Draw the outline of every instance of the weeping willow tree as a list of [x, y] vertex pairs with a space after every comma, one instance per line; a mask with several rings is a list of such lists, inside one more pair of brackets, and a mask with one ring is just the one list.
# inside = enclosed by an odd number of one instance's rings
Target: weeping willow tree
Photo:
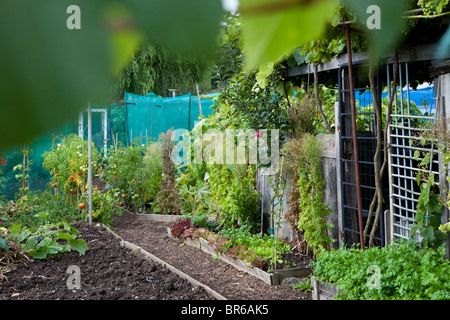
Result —
[[164, 48], [144, 40], [139, 50], [133, 57], [129, 63], [122, 71], [112, 87], [112, 93], [115, 98], [122, 98], [125, 92], [143, 95], [153, 92], [158, 95], [163, 96], [167, 96], [171, 94], [169, 89], [176, 89], [177, 95], [181, 95], [191, 92], [195, 85], [199, 86], [200, 91], [207, 91], [211, 85], [209, 63], [208, 61], [171, 52]]

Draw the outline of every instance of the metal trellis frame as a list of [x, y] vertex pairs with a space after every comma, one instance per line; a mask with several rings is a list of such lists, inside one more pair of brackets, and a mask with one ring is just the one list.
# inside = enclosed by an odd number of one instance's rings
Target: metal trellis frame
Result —
[[[435, 116], [425, 116], [412, 114], [410, 99], [410, 89], [408, 67], [408, 63], [404, 62], [399, 65], [399, 91], [400, 95], [395, 98], [391, 124], [388, 133], [389, 149], [388, 147], [389, 173], [390, 205], [389, 223], [390, 231], [390, 239], [396, 239], [401, 238], [408, 239], [411, 234], [411, 230], [414, 223], [416, 208], [420, 194], [420, 189], [416, 181], [416, 174], [424, 170], [419, 168], [418, 163], [424, 158], [415, 159], [414, 154], [416, 150], [422, 153], [427, 153], [431, 151], [435, 155], [432, 159], [431, 173], [439, 175], [439, 169], [438, 151], [436, 146], [432, 144], [422, 146], [418, 142], [421, 140], [420, 135], [429, 130], [429, 123], [435, 121]], [[390, 86], [390, 76], [393, 65], [387, 65], [388, 89], [388, 97], [393, 89]], [[403, 96], [406, 90], [406, 98]]]

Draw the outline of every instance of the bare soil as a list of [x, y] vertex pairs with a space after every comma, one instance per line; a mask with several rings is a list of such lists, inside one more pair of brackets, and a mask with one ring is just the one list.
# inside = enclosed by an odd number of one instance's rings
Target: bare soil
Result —
[[[294, 289], [289, 286], [272, 286], [253, 276], [241, 271], [222, 261], [214, 259], [211, 255], [200, 250], [186, 245], [169, 237], [167, 229], [170, 224], [152, 221], [142, 221], [137, 219], [135, 215], [127, 213], [114, 218], [112, 229], [122, 238], [139, 246], [216, 291], [228, 299], [233, 300], [311, 300], [311, 293]], [[309, 263], [309, 258], [305, 261], [297, 256], [292, 255], [291, 258], [302, 264]]]
[[[0, 300], [214, 300], [204, 289], [196, 287], [155, 262], [146, 259], [130, 250], [120, 246], [119, 240], [109, 233], [104, 227], [81, 223], [74, 225], [80, 232], [80, 237], [87, 242], [89, 249], [84, 256], [74, 251], [46, 260], [31, 260], [17, 265], [11, 270], [5, 273], [6, 279], [0, 280]], [[230, 300], [311, 300], [311, 293], [294, 289], [289, 286], [272, 286], [255, 277], [238, 270], [202, 251], [183, 244], [169, 237], [167, 231], [168, 223], [137, 220], [135, 215], [127, 213], [114, 217], [112, 228], [120, 237], [139, 246], [211, 288]], [[73, 278], [73, 274], [68, 272], [68, 267], [74, 265], [80, 267], [80, 289], [73, 288], [68, 280]]]
[[[35, 260], [17, 265], [13, 270], [4, 274], [7, 278], [0, 282], [0, 300], [208, 300], [212, 298], [201, 288], [197, 288], [160, 265], [146, 259], [121, 246], [118, 240], [103, 227], [97, 227], [82, 223], [74, 226], [81, 232], [80, 237], [87, 242], [89, 249], [84, 256], [73, 251], [57, 257], [46, 260]], [[73, 279], [74, 273], [68, 273], [68, 266], [78, 266], [80, 271], [80, 290], [73, 287], [74, 282], [68, 282], [69, 278]]]

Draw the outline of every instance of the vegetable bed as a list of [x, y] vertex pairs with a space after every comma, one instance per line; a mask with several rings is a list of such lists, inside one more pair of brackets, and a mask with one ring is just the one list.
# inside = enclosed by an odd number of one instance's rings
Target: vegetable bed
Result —
[[[121, 246], [118, 240], [103, 227], [94, 227], [84, 223], [75, 225], [90, 249], [82, 255], [76, 251], [67, 252], [63, 255], [43, 260], [32, 260], [16, 265], [15, 269], [2, 274], [7, 278], [0, 281], [0, 300], [18, 299], [23, 300], [82, 300], [122, 300], [200, 300], [211, 299], [203, 289], [194, 287], [191, 283], [179, 277], [160, 265], [144, 258]], [[69, 278], [73, 279], [74, 273], [68, 273], [69, 266], [78, 266], [80, 271], [80, 290], [68, 285]]]

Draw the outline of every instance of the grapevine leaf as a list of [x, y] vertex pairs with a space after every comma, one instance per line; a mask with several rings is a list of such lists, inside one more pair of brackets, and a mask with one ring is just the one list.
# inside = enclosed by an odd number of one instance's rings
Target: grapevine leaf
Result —
[[124, 0], [122, 3], [126, 5], [135, 18], [137, 23], [145, 33], [146, 37], [155, 42], [161, 44], [165, 47], [174, 51], [179, 51], [189, 55], [195, 54], [198, 55], [210, 56], [215, 52], [216, 38], [219, 36], [220, 24], [224, 11], [220, 0], [197, 0], [193, 1], [177, 0], [154, 0], [150, 1], [132, 0]]
[[430, 242], [433, 240], [434, 232], [433, 228], [430, 226], [424, 226], [420, 228], [420, 236], [424, 239], [422, 240]]
[[335, 15], [336, 2], [332, 0], [326, 0], [303, 3], [299, 2], [292, 2], [292, 5], [286, 6], [287, 1], [281, 0], [240, 0], [240, 7], [242, 18], [242, 31], [244, 50], [247, 56], [246, 66], [247, 70], [252, 70], [256, 69], [261, 65], [271, 62], [277, 62], [288, 55], [301, 45], [309, 41], [317, 39], [321, 35], [325, 29], [326, 23], [331, 21]]
[[69, 241], [74, 239], [75, 237], [75, 235], [73, 235], [66, 233], [58, 233], [58, 238], [60, 239]]
[[36, 238], [31, 238], [31, 237], [27, 239], [23, 248], [26, 251], [32, 250], [34, 247], [35, 249], [38, 242]]
[[417, 150], [415, 150], [414, 155], [415, 160], [418, 161], [418, 160], [420, 156], [420, 152]]
[[32, 258], [37, 259], [45, 259], [47, 258], [48, 250], [48, 246], [40, 246], [42, 247], [37, 247], [37, 248], [30, 251], [28, 253]]
[[[106, 39], [107, 32], [100, 14], [102, 2], [81, 0], [74, 1], [60, 0], [36, 1], [30, 0], [0, 1], [0, 39], [2, 46], [0, 53], [0, 115], [0, 135], [9, 139], [0, 139], [0, 149], [29, 141], [36, 136], [58, 128], [75, 118], [79, 110], [83, 109], [89, 102], [101, 102], [107, 97], [112, 66], [110, 60], [109, 48]], [[71, 16], [65, 12], [72, 3], [81, 7], [81, 30], [71, 30], [67, 28], [67, 19]]]

